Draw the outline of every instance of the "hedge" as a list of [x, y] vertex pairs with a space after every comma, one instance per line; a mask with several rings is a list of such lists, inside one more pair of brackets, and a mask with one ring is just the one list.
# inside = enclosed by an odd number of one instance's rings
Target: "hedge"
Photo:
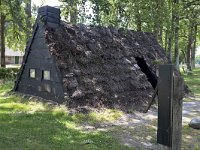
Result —
[[19, 68], [0, 68], [0, 79], [16, 79], [17, 75], [19, 71]]

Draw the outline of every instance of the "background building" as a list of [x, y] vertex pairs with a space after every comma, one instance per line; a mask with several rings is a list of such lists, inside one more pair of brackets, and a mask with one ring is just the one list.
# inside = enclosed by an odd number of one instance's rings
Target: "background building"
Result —
[[[15, 51], [11, 49], [6, 47], [5, 52], [5, 57], [6, 65], [11, 64], [21, 64], [22, 62], [24, 53], [20, 51]], [[1, 59], [1, 58], [0, 56], [0, 61]], [[1, 56], [1, 53], [0, 55]]]

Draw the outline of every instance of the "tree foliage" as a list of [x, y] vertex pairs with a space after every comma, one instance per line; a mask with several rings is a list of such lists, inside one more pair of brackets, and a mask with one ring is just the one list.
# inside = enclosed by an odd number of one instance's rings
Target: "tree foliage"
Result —
[[[195, 50], [199, 40], [199, 33], [198, 35], [200, 20], [200, 1], [198, 0], [132, 0], [77, 0], [72, 3], [71, 4], [71, 0], [62, 0], [65, 10], [69, 10], [64, 14], [66, 18], [70, 18], [69, 13], [73, 8], [73, 12], [75, 12], [76, 17], [75, 21], [71, 20], [72, 23], [88, 23], [106, 26], [110, 26], [128, 28], [133, 29], [138, 31], [149, 32], [153, 32], [160, 43], [164, 48], [171, 61], [179, 68], [179, 63], [183, 62], [187, 63], [188, 69], [190, 70], [194, 67], [195, 57]], [[90, 8], [93, 13], [89, 14], [79, 8], [83, 8], [90, 3]]]
[[4, 67], [5, 65], [5, 46], [7, 46], [14, 49], [14, 50], [18, 49], [19, 50], [24, 50], [27, 40], [30, 34], [31, 26], [32, 23], [31, 18], [31, 14], [29, 10], [31, 9], [31, 0], [0, 0], [0, 12], [1, 16], [0, 21], [1, 19], [1, 31], [0, 29], [1, 35], [1, 48], [0, 46], [1, 52], [1, 66]]
[[14, 49], [20, 49], [20, 50], [24, 49], [24, 47], [26, 43], [28, 37], [27, 33], [30, 32], [30, 27], [31, 26], [27, 27], [27, 15], [25, 11], [25, 6], [28, 1], [29, 0], [23, 0], [25, 1], [19, 0], [11, 0], [13, 1], [7, 0], [2, 0], [2, 4], [1, 8], [2, 12], [5, 16], [6, 17], [5, 22], [5, 27], [6, 33], [5, 31], [6, 44], [10, 47]]
[[[81, 23], [106, 26], [112, 26], [121, 28], [131, 29], [144, 32], [153, 32], [158, 40], [165, 50], [171, 61], [179, 68], [179, 63], [184, 61], [187, 65], [187, 67], [190, 71], [194, 67], [195, 59], [195, 50], [199, 43], [200, 36], [199, 32], [200, 16], [200, 0], [122, 0], [58, 0], [63, 3], [62, 7], [62, 14], [66, 20], [74, 24]], [[31, 23], [29, 20], [31, 20], [30, 5], [31, 0], [0, 0], [0, 12], [5, 18], [5, 42], [10, 47], [23, 49], [30, 33]]]

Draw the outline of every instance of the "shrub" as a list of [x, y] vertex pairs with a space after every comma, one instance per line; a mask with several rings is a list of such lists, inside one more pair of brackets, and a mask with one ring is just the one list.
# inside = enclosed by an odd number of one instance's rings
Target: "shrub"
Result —
[[0, 79], [16, 79], [17, 75], [19, 71], [19, 68], [0, 68]]

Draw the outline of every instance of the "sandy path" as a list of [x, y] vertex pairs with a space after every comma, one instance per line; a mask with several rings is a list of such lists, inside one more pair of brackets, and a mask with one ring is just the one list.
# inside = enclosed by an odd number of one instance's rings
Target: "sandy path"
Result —
[[[118, 140], [122, 142], [122, 143], [131, 147], [135, 147], [138, 149], [156, 149], [156, 142], [157, 122], [157, 108], [154, 106], [152, 106], [148, 113], [133, 112], [132, 114], [124, 114], [120, 119], [116, 121], [111, 124], [104, 124], [98, 127], [88, 126], [82, 127], [84, 128], [88, 131], [93, 130], [91, 131], [98, 130], [107, 131], [111, 133], [113, 136], [118, 138]], [[190, 102], [183, 102], [183, 125], [186, 125], [190, 122], [192, 118], [200, 116], [200, 100], [194, 100]]]

